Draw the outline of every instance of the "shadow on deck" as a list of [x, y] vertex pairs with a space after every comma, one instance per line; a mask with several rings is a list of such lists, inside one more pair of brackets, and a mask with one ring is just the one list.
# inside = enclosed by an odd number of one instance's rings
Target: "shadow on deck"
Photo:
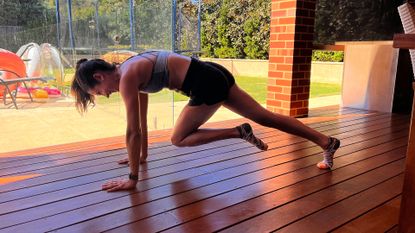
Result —
[[[129, 171], [128, 167], [117, 165], [116, 161], [126, 156], [123, 137], [111, 138], [10, 153], [0, 153], [0, 232], [44, 232], [48, 231], [69, 232], [154, 232], [158, 231], [177, 232], [212, 232], [216, 231], [233, 232], [331, 232], [385, 232], [397, 226], [409, 124], [409, 116], [331, 107], [313, 110], [308, 118], [301, 119], [306, 124], [326, 134], [333, 135], [342, 140], [342, 146], [336, 154], [333, 171], [321, 171], [314, 166], [321, 158], [321, 149], [312, 143], [300, 138], [254, 124], [255, 133], [269, 144], [269, 151], [263, 152], [240, 140], [227, 140], [190, 148], [178, 148], [169, 144], [169, 130], [150, 133], [149, 163], [141, 166], [141, 180], [136, 191], [109, 193], [100, 190], [103, 182], [109, 179], [125, 178]], [[214, 128], [240, 124], [243, 119], [208, 124]]]

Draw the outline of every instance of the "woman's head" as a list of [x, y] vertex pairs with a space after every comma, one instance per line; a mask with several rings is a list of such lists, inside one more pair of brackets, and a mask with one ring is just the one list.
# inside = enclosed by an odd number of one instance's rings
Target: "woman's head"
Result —
[[102, 85], [105, 79], [106, 74], [111, 75], [116, 71], [116, 66], [105, 61], [100, 59], [94, 59], [90, 60], [84, 59], [80, 59], [77, 63], [76, 67], [76, 71], [71, 86], [71, 92], [74, 96], [76, 101], [75, 105], [79, 112], [83, 113], [87, 111], [87, 108], [89, 104], [95, 105], [95, 95], [104, 95], [108, 96], [113, 90], [109, 91], [107, 85]]

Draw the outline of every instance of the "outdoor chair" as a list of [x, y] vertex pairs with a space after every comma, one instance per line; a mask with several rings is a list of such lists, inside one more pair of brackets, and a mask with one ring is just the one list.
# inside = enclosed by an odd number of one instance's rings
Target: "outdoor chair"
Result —
[[26, 90], [28, 94], [31, 101], [34, 102], [30, 91], [28, 87], [27, 82], [31, 82], [36, 81], [46, 82], [55, 78], [50, 77], [27, 77], [26, 71], [26, 67], [23, 61], [20, 57], [13, 53], [4, 49], [0, 49], [0, 93], [2, 90], [2, 94], [4, 105], [7, 105], [6, 99], [8, 94], [17, 110], [18, 108], [16, 101], [17, 93], [17, 87], [23, 84], [23, 86]]

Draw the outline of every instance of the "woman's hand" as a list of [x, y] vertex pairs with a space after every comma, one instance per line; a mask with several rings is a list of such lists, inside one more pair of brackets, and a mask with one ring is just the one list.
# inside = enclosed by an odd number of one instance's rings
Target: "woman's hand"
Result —
[[118, 164], [123, 165], [124, 164], [128, 164], [129, 162], [128, 156], [127, 158], [122, 159], [117, 161]]
[[124, 190], [128, 190], [135, 189], [138, 182], [139, 181], [136, 181], [128, 179], [129, 180], [116, 180], [108, 181], [102, 185], [102, 190], [105, 190], [109, 192]]

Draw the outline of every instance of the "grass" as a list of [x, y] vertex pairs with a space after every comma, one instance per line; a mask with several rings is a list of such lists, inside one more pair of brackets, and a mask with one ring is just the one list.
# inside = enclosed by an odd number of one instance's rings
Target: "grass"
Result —
[[[235, 79], [239, 86], [243, 89], [255, 99], [263, 105], [266, 101], [266, 93], [267, 77], [256, 77], [236, 76]], [[341, 84], [336, 84], [324, 83], [312, 82], [310, 88], [310, 98], [334, 95], [339, 95], [341, 92]], [[176, 92], [173, 93], [169, 90], [165, 89], [163, 91], [150, 95], [150, 103], [170, 102], [173, 98], [174, 95], [174, 101], [187, 101], [188, 97]], [[97, 102], [101, 104], [118, 103], [121, 99], [119, 94], [114, 94], [108, 99], [105, 97], [98, 97]]]

